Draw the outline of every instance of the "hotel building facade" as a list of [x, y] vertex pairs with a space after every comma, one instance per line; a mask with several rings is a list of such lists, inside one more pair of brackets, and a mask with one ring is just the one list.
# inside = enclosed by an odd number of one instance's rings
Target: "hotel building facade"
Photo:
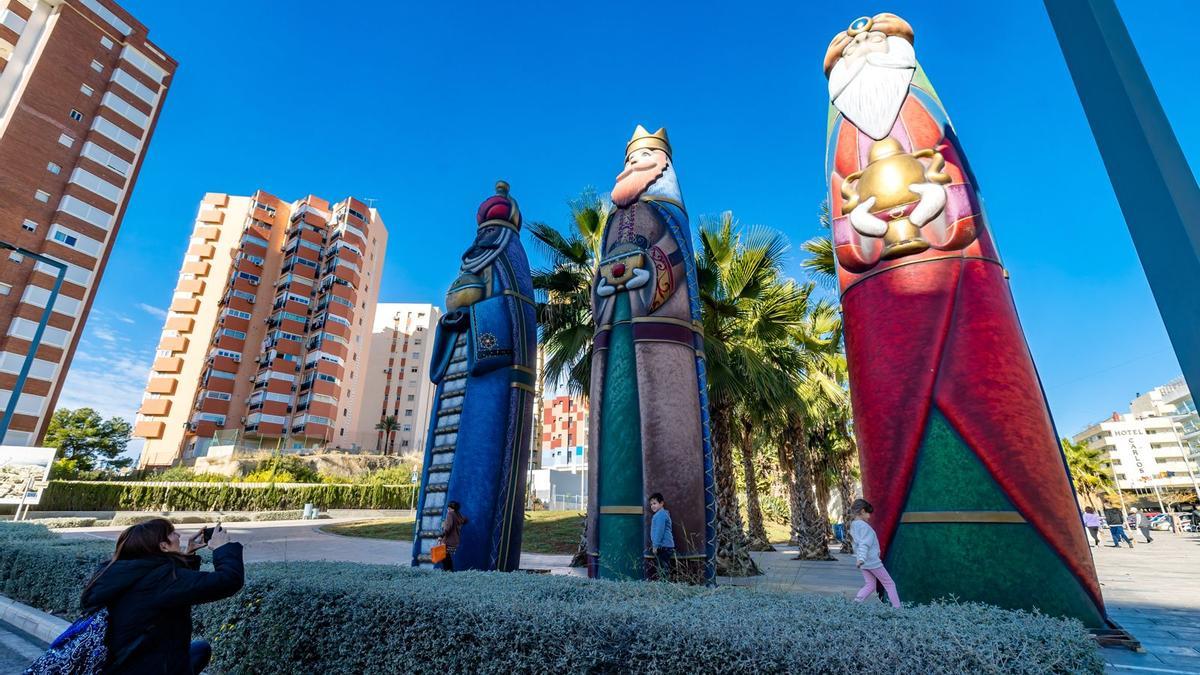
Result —
[[[430, 304], [382, 303], [377, 306], [366, 371], [363, 410], [358, 442], [363, 449], [390, 455], [418, 455], [423, 453], [436, 386], [429, 380], [434, 332], [442, 310]], [[374, 427], [390, 417], [395, 417], [395, 427], [389, 434]]]
[[139, 467], [162, 467], [206, 455], [209, 445], [235, 443], [240, 447], [289, 451], [310, 447], [351, 447], [367, 414], [373, 427], [376, 410], [364, 411], [365, 372], [388, 231], [377, 211], [353, 197], [334, 204], [313, 196], [289, 203], [260, 190], [250, 197], [208, 193], [201, 202], [133, 434], [145, 439]]
[[[2, 443], [12, 445], [37, 445], [45, 432], [108, 259], [177, 63], [148, 40], [146, 27], [111, 0], [0, 0], [0, 241], [6, 245], [0, 252], [0, 416], [11, 399], [46, 306], [53, 300], [52, 308]], [[59, 269], [11, 249], [15, 246], [66, 265], [65, 277], [57, 296], [52, 295]]]
[[1129, 412], [1114, 412], [1110, 417], [1090, 425], [1074, 436], [1073, 440], [1104, 451], [1106, 457], [1111, 463], [1111, 471], [1120, 489], [1146, 493], [1167, 489], [1194, 491], [1200, 467], [1197, 463], [1197, 449], [1200, 445], [1200, 422], [1194, 401], [1182, 377], [1137, 396], [1131, 403]]

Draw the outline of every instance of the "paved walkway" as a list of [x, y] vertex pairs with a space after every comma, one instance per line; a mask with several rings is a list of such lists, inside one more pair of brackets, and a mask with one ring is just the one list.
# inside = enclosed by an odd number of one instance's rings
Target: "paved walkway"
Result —
[[[1144, 654], [1110, 647], [1103, 652], [1113, 672], [1200, 673], [1200, 534], [1174, 534], [1157, 532], [1154, 543], [1115, 549], [1109, 544], [1092, 549], [1110, 616], [1143, 642]], [[354, 520], [341, 518], [326, 520], [228, 524], [233, 537], [244, 544], [246, 561], [328, 560], [386, 564], [408, 564], [412, 543], [332, 535], [319, 530], [326, 525]], [[738, 579], [720, 578], [722, 584], [791, 591], [836, 594], [851, 598], [861, 585], [861, 576], [855, 569], [852, 556], [842, 555], [831, 549], [837, 560], [828, 562], [793, 561], [796, 549], [782, 546], [777, 551], [753, 554], [765, 574], [757, 577]], [[583, 569], [568, 567], [570, 556], [523, 554], [523, 569], [547, 569], [556, 574], [583, 574]], [[66, 536], [115, 539], [123, 527], [73, 529]], [[185, 536], [193, 530], [187, 526], [180, 527]]]

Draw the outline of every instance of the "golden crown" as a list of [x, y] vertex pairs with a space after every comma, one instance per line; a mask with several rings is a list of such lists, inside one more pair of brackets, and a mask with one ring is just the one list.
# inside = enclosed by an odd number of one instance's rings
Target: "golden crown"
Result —
[[627, 145], [626, 152], [626, 157], [636, 150], [644, 148], [656, 149], [661, 150], [671, 157], [671, 148], [665, 128], [661, 128], [652, 134], [644, 127], [639, 124], [636, 128], [634, 133]]

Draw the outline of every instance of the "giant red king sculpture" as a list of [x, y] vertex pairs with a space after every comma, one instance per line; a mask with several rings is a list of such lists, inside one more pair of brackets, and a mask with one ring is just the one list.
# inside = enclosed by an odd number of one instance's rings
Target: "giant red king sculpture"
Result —
[[1008, 280], [980, 202], [978, 185], [943, 107], [915, 58], [912, 26], [893, 14], [859, 18], [831, 41], [824, 59], [831, 103], [827, 152], [831, 214], [857, 438], [860, 449], [865, 497], [875, 505], [874, 521], [888, 566], [905, 601], [950, 597], [1073, 617], [1098, 630], [1106, 624], [1103, 601], [1061, 449], [1010, 292]]

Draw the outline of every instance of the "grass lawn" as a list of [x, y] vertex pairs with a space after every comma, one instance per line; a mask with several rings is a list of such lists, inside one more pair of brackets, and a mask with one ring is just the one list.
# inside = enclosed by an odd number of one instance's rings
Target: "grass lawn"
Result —
[[[526, 511], [522, 550], [531, 553], [556, 554], [572, 554], [576, 552], [582, 532], [583, 513], [576, 511]], [[389, 518], [330, 525], [320, 529], [335, 534], [368, 538], [412, 541], [415, 520], [411, 519]]]

